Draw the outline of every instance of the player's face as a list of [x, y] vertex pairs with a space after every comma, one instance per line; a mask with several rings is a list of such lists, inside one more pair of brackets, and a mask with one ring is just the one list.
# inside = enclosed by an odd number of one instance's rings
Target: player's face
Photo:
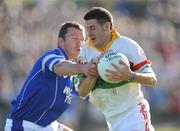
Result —
[[106, 42], [107, 43], [106, 39], [107, 31], [106, 33], [106, 28], [98, 23], [96, 19], [90, 19], [92, 20], [87, 20], [85, 21], [85, 25], [88, 35], [92, 41], [94, 45], [95, 46], [100, 48], [105, 46]]
[[68, 55], [69, 59], [72, 59], [77, 58], [80, 52], [82, 45], [83, 44], [85, 39], [84, 37], [85, 37], [83, 32], [78, 29], [70, 27], [70, 29], [69, 27], [65, 36], [64, 45], [65, 50]]

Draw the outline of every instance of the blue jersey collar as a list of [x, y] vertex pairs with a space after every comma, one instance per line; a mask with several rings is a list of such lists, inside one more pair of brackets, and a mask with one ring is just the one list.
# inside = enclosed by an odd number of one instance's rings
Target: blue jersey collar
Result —
[[68, 57], [66, 53], [62, 48], [58, 47], [57, 46], [58, 52], [59, 50], [62, 54], [63, 52], [63, 54], [68, 61]]

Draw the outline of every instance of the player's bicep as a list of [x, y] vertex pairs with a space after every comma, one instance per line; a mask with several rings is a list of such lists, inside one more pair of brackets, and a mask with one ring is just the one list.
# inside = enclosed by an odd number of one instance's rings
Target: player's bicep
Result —
[[135, 44], [130, 48], [131, 52], [128, 56], [130, 57], [128, 58], [130, 62], [130, 66], [133, 71], [139, 71], [139, 70], [147, 65], [147, 66], [151, 64], [151, 63], [147, 58], [144, 51], [143, 50], [138, 44]]
[[51, 54], [46, 56], [45, 56], [42, 61], [42, 70], [45, 71], [46, 69], [52, 71], [50, 72], [54, 72], [54, 66], [65, 60], [66, 59], [62, 56], [60, 56], [55, 54]]

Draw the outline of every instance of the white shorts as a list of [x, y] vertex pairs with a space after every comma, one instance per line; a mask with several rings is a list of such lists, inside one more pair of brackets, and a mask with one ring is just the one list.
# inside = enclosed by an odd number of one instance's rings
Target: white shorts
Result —
[[109, 123], [109, 130], [112, 131], [155, 131], [152, 125], [151, 124], [149, 108], [149, 105], [147, 101], [145, 100], [143, 100], [139, 105], [132, 109], [125, 112], [117, 117], [117, 119]]
[[14, 126], [12, 130], [13, 123], [13, 120], [11, 119], [7, 119], [6, 122], [5, 126], [5, 130], [3, 131], [64, 131], [65, 128], [66, 130], [67, 131], [73, 131], [73, 130], [60, 123], [59, 123], [56, 121], [52, 122], [52, 123], [45, 127], [40, 126], [34, 123], [24, 120], [20, 123], [18, 122], [14, 122], [16, 124], [15, 127]]

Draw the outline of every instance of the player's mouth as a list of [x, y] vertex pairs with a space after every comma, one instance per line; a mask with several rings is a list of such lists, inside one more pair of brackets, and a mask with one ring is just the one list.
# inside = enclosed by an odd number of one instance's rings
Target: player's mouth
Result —
[[91, 40], [94, 41], [95, 39], [95, 37], [91, 37]]
[[79, 52], [80, 52], [81, 49], [79, 48], [77, 49], [75, 50]]

